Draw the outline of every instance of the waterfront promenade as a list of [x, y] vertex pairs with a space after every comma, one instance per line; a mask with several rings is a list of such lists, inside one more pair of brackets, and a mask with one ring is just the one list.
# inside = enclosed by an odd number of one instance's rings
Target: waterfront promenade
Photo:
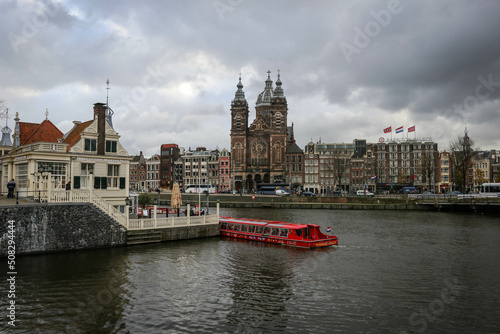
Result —
[[[374, 197], [349, 196], [345, 197], [331, 196], [315, 196], [311, 197], [297, 196], [284, 196], [249, 194], [217, 194], [207, 196], [194, 194], [183, 194], [183, 203], [188, 202], [206, 207], [208, 202], [210, 207], [215, 207], [218, 202], [221, 208], [264, 208], [287, 209], [321, 209], [344, 210], [398, 210], [421, 211], [460, 211], [500, 213], [500, 198], [489, 198], [461, 197], [446, 195], [425, 195], [421, 196], [393, 195], [378, 195]], [[170, 193], [161, 193], [161, 204], [169, 206], [170, 201]], [[149, 193], [153, 198], [157, 197], [157, 193]]]

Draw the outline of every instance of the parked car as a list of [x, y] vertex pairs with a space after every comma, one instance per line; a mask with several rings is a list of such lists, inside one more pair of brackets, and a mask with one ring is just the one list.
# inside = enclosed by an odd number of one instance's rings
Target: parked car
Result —
[[312, 192], [308, 191], [306, 191], [302, 192], [302, 195], [305, 196], [314, 196], [316, 195]]
[[359, 196], [373, 197], [374, 195], [374, 193], [372, 193], [367, 190], [357, 190], [356, 195]]
[[289, 194], [290, 193], [283, 189], [278, 189], [275, 191], [276, 195], [281, 196], [288, 196]]

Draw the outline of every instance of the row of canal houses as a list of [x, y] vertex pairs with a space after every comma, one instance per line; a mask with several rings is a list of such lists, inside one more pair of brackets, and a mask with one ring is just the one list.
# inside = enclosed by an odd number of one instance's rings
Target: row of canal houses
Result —
[[49, 112], [45, 113], [46, 118], [40, 123], [23, 122], [20, 115], [16, 112], [14, 133], [11, 142], [10, 137], [11, 130], [7, 126], [2, 129], [3, 135], [0, 145], [2, 156], [0, 156], [0, 188], [3, 195], [7, 192], [7, 183], [14, 178], [19, 197], [37, 198], [45, 195], [50, 190], [65, 190], [68, 184], [75, 190], [79, 189], [91, 191], [121, 211], [125, 211], [126, 199], [129, 193], [129, 163], [131, 158], [127, 152], [120, 143], [120, 136], [114, 129], [112, 123], [112, 111], [103, 103], [95, 103], [93, 109], [93, 118], [87, 121], [75, 121], [72, 129], [64, 135], [49, 119]]

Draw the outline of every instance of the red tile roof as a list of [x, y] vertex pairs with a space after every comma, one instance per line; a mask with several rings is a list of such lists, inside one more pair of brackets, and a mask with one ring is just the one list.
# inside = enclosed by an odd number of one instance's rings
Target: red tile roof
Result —
[[48, 142], [57, 143], [58, 139], [62, 139], [63, 134], [50, 120], [45, 120], [39, 124], [35, 123], [19, 122], [20, 142], [20, 146], [30, 144], [36, 142]]
[[67, 151], [80, 140], [81, 136], [81, 133], [94, 121], [92, 120], [84, 122], [75, 125], [71, 131], [66, 137], [63, 141], [63, 143], [67, 143], [68, 144]]

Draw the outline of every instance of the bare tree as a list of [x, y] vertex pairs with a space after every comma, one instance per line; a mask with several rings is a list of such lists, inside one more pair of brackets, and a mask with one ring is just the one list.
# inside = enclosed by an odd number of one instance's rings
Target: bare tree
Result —
[[484, 171], [480, 169], [476, 169], [474, 173], [475, 184], [476, 182], [479, 186], [483, 184], [483, 183], [487, 183], [489, 181], [485, 178], [484, 174], [485, 175]]
[[424, 152], [421, 157], [420, 162], [420, 166], [422, 173], [425, 177], [428, 185], [429, 190], [433, 189], [432, 182], [434, 173], [435, 174], [436, 169], [434, 155], [432, 152]]
[[342, 179], [349, 170], [349, 158], [347, 153], [336, 149], [333, 153], [331, 160], [330, 158], [330, 163], [326, 165], [326, 170], [331, 174], [333, 174], [335, 185], [338, 190], [342, 189]]
[[451, 153], [450, 160], [453, 173], [453, 182], [459, 186], [462, 192], [466, 191], [468, 172], [473, 164], [474, 140], [468, 136], [467, 128], [463, 137], [459, 135], [456, 140], [452, 141], [450, 144], [450, 151]]

